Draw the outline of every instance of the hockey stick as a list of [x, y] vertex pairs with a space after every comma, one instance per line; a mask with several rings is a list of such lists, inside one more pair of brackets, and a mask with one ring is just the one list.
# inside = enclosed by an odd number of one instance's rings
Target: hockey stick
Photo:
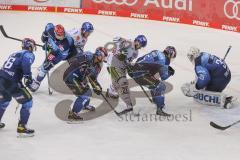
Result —
[[145, 90], [142, 85], [139, 85], [144, 93], [147, 97], [152, 104], [153, 102], [153, 101], [150, 97]]
[[[144, 93], [151, 103], [153, 103], [153, 101], [147, 93], [143, 87], [143, 86], [137, 83], [134, 78], [133, 79], [141, 88], [143, 92]], [[132, 69], [127, 65], [128, 71], [129, 69], [132, 73]]]
[[107, 99], [103, 94], [102, 92], [101, 95], [108, 104], [109, 106], [114, 112], [117, 116], [120, 116], [120, 113], [116, 111], [109, 101]]
[[[22, 40], [20, 39], [9, 36], [7, 34], [4, 29], [2, 25], [0, 25], [0, 29], [4, 37], [7, 38], [18, 41], [22, 42]], [[44, 47], [42, 45], [36, 44], [36, 46], [40, 47]]]
[[226, 58], [232, 47], [231, 45], [230, 45], [223, 59], [224, 62]]
[[240, 123], [240, 120], [237, 121], [229, 125], [224, 127], [217, 124], [213, 122], [210, 122], [210, 125], [215, 128], [221, 130], [225, 130], [239, 123]]
[[[120, 113], [116, 111], [109, 101], [107, 99], [103, 94], [102, 91], [100, 94], [108, 104], [109, 106], [114, 112], [117, 116], [120, 116]], [[87, 76], [87, 77], [92, 85], [93, 82], [94, 84], [94, 82], [90, 76]]]
[[[48, 90], [50, 96], [51, 94], [52, 96], [53, 92], [50, 87], [50, 80], [49, 71], [47, 71], [47, 76], [48, 86]], [[47, 59], [48, 53], [47, 52], [47, 48], [46, 50], [47, 46], [47, 43], [45, 43], [45, 47], [46, 61]]]

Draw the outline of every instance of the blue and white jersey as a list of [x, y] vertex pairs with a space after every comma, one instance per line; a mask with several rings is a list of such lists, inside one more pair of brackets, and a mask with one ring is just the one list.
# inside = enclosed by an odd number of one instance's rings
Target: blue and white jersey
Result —
[[20, 82], [24, 76], [32, 76], [31, 70], [31, 66], [33, 63], [35, 59], [35, 57], [33, 53], [27, 50], [21, 50], [10, 55], [9, 57], [2, 67], [0, 71], [0, 76], [5, 78], [11, 81], [16, 82]]
[[195, 59], [195, 72], [197, 76], [196, 88], [198, 89], [202, 89], [211, 85], [221, 86], [221, 84], [225, 84], [226, 81], [230, 81], [231, 77], [231, 73], [227, 65], [223, 60], [216, 56], [208, 53], [202, 52], [200, 56], [199, 57]]
[[46, 36], [42, 36], [42, 41], [43, 43], [47, 42], [47, 46], [48, 44], [52, 50], [50, 52], [56, 56], [56, 59], [54, 61], [55, 64], [63, 60], [67, 60], [67, 59], [69, 55], [71, 50], [73, 50], [74, 44], [74, 42], [71, 36], [67, 34], [65, 34], [65, 38], [62, 40], [57, 40], [55, 36], [54, 29], [54, 25], [52, 23], [48, 23], [45, 28], [43, 35], [45, 35]]
[[168, 70], [168, 69], [170, 62], [168, 58], [164, 55], [164, 53], [158, 50], [154, 50], [149, 53], [139, 58], [138, 57], [137, 63], [147, 65], [149, 69], [152, 73], [153, 74], [157, 72], [159, 72], [159, 74], [161, 78], [161, 80], [165, 80], [169, 78], [170, 76]]
[[77, 51], [78, 54], [83, 54], [85, 45], [86, 45], [88, 39], [82, 36], [81, 31], [81, 29], [73, 28], [75, 29], [73, 29], [69, 31], [68, 32], [69, 35], [73, 38], [75, 47]]

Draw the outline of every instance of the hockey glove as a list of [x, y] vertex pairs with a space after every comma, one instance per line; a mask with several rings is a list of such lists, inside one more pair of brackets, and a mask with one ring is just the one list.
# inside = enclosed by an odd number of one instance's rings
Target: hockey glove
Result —
[[25, 76], [24, 77], [24, 83], [26, 87], [29, 87], [33, 82], [33, 80], [31, 76], [27, 75]]
[[170, 66], [168, 66], [168, 72], [170, 76], [173, 76], [175, 74], [175, 70]]
[[34, 78], [33, 80], [31, 76], [24, 76], [24, 83], [27, 88], [31, 91], [34, 92], [39, 88], [40, 84], [40, 83], [34, 80]]
[[45, 61], [43, 65], [43, 69], [46, 71], [48, 71], [52, 68], [54, 67], [54, 63], [51, 61], [47, 61], [49, 60]]
[[102, 92], [102, 88], [99, 84], [97, 85], [93, 88], [93, 91], [98, 95], [100, 95]]
[[93, 91], [98, 95], [100, 95], [102, 93], [102, 89], [101, 85], [96, 81], [98, 80], [94, 80], [92, 77], [88, 77], [89, 80], [91, 85], [92, 85]]

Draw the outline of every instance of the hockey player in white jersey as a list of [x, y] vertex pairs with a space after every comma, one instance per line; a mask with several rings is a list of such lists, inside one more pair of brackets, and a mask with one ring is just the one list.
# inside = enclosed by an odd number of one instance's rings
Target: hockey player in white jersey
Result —
[[112, 83], [108, 89], [106, 95], [108, 97], [114, 98], [118, 98], [118, 94], [124, 102], [125, 102], [126, 106], [125, 108], [121, 108], [121, 113], [124, 114], [133, 110], [133, 105], [131, 99], [128, 85], [128, 81], [126, 77], [127, 66], [138, 56], [138, 50], [144, 47], [146, 47], [147, 43], [147, 38], [143, 35], [138, 35], [135, 39], [134, 41], [129, 40], [119, 37], [114, 38], [113, 42], [112, 55], [107, 62], [111, 65], [107, 68], [111, 76], [112, 82]]
[[89, 22], [84, 22], [81, 27], [82, 28], [75, 28], [67, 32], [73, 39], [74, 41], [74, 45], [76, 49], [76, 52], [72, 53], [71, 54], [71, 58], [72, 57], [76, 55], [72, 55], [72, 54], [76, 54], [76, 53], [80, 55], [84, 53], [84, 48], [87, 42], [88, 38], [90, 35], [94, 30], [94, 29], [93, 25]]

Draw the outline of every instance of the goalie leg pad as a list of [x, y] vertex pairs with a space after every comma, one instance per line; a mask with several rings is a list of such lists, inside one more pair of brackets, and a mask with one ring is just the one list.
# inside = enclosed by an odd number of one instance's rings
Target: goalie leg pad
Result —
[[202, 90], [199, 90], [195, 96], [193, 97], [196, 102], [206, 105], [215, 106], [227, 109], [231, 108], [234, 104], [234, 103], [237, 99], [235, 97], [229, 96], [223, 93], [219, 92], [214, 92]]

